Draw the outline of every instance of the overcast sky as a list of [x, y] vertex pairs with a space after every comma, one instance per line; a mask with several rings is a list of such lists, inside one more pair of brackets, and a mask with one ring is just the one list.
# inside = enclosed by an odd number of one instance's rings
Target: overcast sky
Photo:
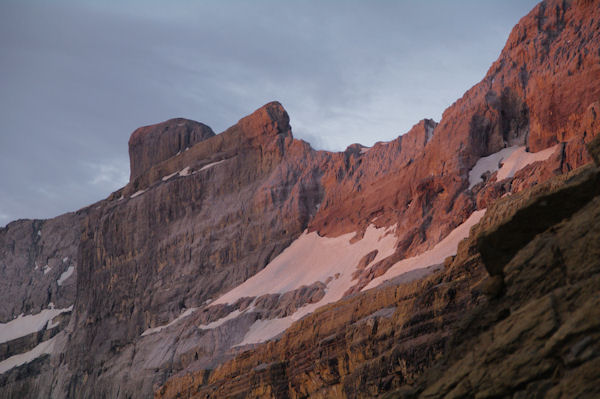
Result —
[[221, 1], [0, 1], [0, 227], [17, 218], [47, 218], [82, 207], [103, 198], [127, 183], [129, 172], [127, 141], [133, 129], [178, 116], [201, 121], [219, 133], [268, 101], [279, 100], [290, 114], [293, 133], [319, 149], [342, 150], [354, 141], [367, 145], [396, 138], [422, 118], [440, 119], [442, 111], [482, 78], [500, 52], [512, 27], [537, 3], [528, 0], [416, 1]]

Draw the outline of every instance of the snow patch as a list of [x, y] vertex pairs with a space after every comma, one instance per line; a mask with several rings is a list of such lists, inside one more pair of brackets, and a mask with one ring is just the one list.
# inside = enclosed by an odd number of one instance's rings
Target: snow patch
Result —
[[198, 326], [199, 328], [204, 330], [213, 329], [222, 325], [226, 322], [233, 319], [237, 317], [246, 311], [251, 309], [248, 308], [243, 311], [241, 311], [238, 309], [230, 313], [226, 316], [219, 319], [210, 323]]
[[481, 175], [488, 171], [491, 173], [498, 171], [497, 178], [497, 182], [507, 178], [513, 177], [517, 171], [534, 162], [547, 160], [556, 150], [558, 145], [557, 145], [535, 153], [526, 152], [526, 146], [504, 148], [498, 152], [485, 157], [480, 158], [469, 173], [469, 189], [482, 181]]
[[145, 188], [144, 190], [140, 190], [131, 195], [130, 198], [134, 198], [141, 195], [142, 194], [146, 191]]
[[361, 154], [367, 153], [371, 148], [372, 147], [362, 147], [360, 151]]
[[190, 175], [190, 168], [191, 167], [187, 166], [178, 173], [178, 174], [180, 177], [184, 177]]
[[185, 311], [175, 319], [168, 323], [168, 324], [148, 329], [144, 331], [141, 335], [141, 336], [145, 336], [159, 332], [179, 322], [193, 313], [199, 308], [190, 308]]
[[203, 171], [221, 163], [225, 162], [227, 160], [225, 159], [221, 160], [216, 162], [210, 163], [206, 165], [199, 169], [199, 171]]
[[13, 368], [30, 362], [46, 354], [50, 354], [54, 353], [55, 347], [60, 338], [60, 333], [52, 338], [39, 344], [31, 350], [27, 352], [12, 356], [0, 362], [0, 374], [2, 374], [9, 370]]
[[377, 248], [378, 253], [373, 263], [392, 255], [395, 249], [396, 237], [390, 234], [386, 235], [384, 229], [378, 229], [370, 224], [365, 233], [363, 238], [351, 245], [350, 241], [355, 234], [349, 233], [335, 238], [321, 237], [315, 232], [309, 233], [305, 232], [261, 271], [243, 283], [214, 301], [214, 304], [233, 304], [239, 299], [245, 297], [256, 297], [266, 294], [281, 294], [305, 286], [311, 285], [318, 281], [325, 283], [331, 277], [339, 273], [341, 278], [329, 283], [327, 295], [322, 299], [331, 302], [339, 299], [343, 293], [352, 285], [351, 279], [359, 260], [368, 253]]
[[480, 158], [476, 163], [469, 173], [469, 190], [477, 184], [484, 180], [480, 176], [486, 172], [495, 173], [500, 167], [500, 163], [506, 158], [508, 158], [513, 152], [522, 147], [518, 147], [514, 147], [504, 148], [498, 152], [485, 157]]
[[257, 320], [253, 323], [241, 342], [234, 346], [241, 346], [263, 342], [268, 340], [280, 334], [288, 328], [293, 322], [292, 316], [288, 316], [284, 318], [265, 320]]
[[405, 259], [395, 264], [384, 274], [372, 280], [362, 291], [375, 287], [388, 280], [414, 270], [442, 263], [446, 257], [456, 254], [459, 242], [469, 235], [470, 228], [479, 222], [486, 210], [484, 209], [472, 213], [470, 217], [463, 223], [457, 227], [433, 248], [417, 256]]
[[175, 172], [166, 176], [162, 177], [162, 180], [163, 182], [168, 180], [178, 174], [180, 172]]
[[280, 294], [313, 284], [319, 280], [327, 285], [325, 296], [320, 301], [303, 306], [293, 314], [284, 318], [267, 320], [258, 320], [253, 324], [240, 345], [264, 342], [283, 332], [295, 321], [325, 305], [339, 300], [347, 290], [355, 284], [352, 280], [352, 274], [356, 269], [359, 259], [376, 248], [378, 253], [373, 262], [377, 262], [393, 254], [395, 249], [396, 237], [386, 233], [386, 229], [378, 229], [371, 225], [367, 229], [362, 239], [352, 244], [349, 242], [354, 236], [354, 232], [333, 238], [319, 236], [316, 232], [309, 233], [305, 232], [261, 271], [240, 285], [214, 301], [214, 304], [234, 303], [242, 297], [258, 297], [265, 294]]
[[44, 275], [45, 275], [51, 271], [52, 269], [47, 263], [43, 268]]
[[[370, 264], [372, 265], [394, 253], [396, 241], [395, 235], [389, 234], [394, 228], [378, 229], [371, 225], [366, 231], [362, 239], [352, 244], [350, 240], [355, 233], [343, 235], [335, 238], [321, 237], [316, 233], [304, 233], [261, 271], [240, 285], [214, 301], [214, 304], [231, 304], [243, 297], [258, 297], [265, 294], [282, 294], [296, 289], [304, 285], [310, 285], [320, 281], [326, 284], [326, 293], [320, 301], [303, 306], [287, 317], [267, 320], [255, 320], [241, 342], [235, 346], [240, 346], [268, 341], [282, 333], [296, 321], [313, 312], [324, 305], [340, 300], [345, 292], [357, 282], [351, 279], [359, 260], [368, 253], [377, 249], [377, 256]], [[480, 220], [486, 210], [480, 210], [473, 214], [432, 249], [418, 256], [398, 262], [383, 275], [373, 280], [364, 289], [372, 288], [390, 279], [411, 271], [442, 263], [446, 257], [455, 254], [460, 241], [468, 236], [470, 228]], [[212, 328], [238, 316], [240, 311], [236, 311], [217, 321], [203, 327]]]
[[526, 166], [534, 162], [547, 160], [557, 149], [558, 145], [557, 145], [535, 153], [527, 152], [525, 147], [518, 147], [503, 163], [503, 165], [498, 172], [497, 179], [499, 181], [514, 176], [515, 173]]
[[67, 263], [69, 259], [69, 257], [64, 257], [62, 260], [63, 263]]
[[62, 286], [62, 285], [65, 281], [71, 277], [75, 269], [71, 264], [65, 272], [63, 272], [57, 281], [58, 286]]
[[13, 340], [36, 332], [42, 330], [46, 326], [52, 325], [51, 320], [59, 314], [72, 311], [73, 305], [63, 309], [54, 309], [54, 305], [49, 309], [42, 310], [41, 312], [34, 315], [29, 315], [25, 316], [21, 314], [16, 318], [7, 323], [0, 323], [0, 343], [8, 342]]

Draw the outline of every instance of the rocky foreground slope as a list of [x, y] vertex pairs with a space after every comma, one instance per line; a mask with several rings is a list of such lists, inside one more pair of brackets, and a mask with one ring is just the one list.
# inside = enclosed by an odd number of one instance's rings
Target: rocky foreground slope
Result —
[[[596, 268], [595, 229], [597, 169], [586, 165], [592, 161], [585, 148], [600, 131], [600, 3], [593, 1], [551, 1], [542, 2], [514, 28], [502, 53], [482, 81], [446, 110], [439, 124], [425, 119], [396, 140], [367, 148], [355, 143], [339, 154], [313, 150], [308, 143], [293, 138], [289, 117], [279, 102], [267, 104], [220, 134], [197, 122], [178, 118], [136, 130], [130, 138], [131, 182], [105, 199], [77, 212], [46, 221], [14, 221], [0, 232], [0, 397], [183, 397], [371, 397], [379, 395], [438, 397], [494, 397], [544, 394], [568, 397], [571, 387], [589, 387], [597, 354], [593, 308]], [[591, 190], [571, 191], [579, 182]]]

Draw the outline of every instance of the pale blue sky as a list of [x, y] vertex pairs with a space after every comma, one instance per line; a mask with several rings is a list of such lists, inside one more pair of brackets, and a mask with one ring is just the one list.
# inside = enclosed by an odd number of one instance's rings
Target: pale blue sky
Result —
[[127, 141], [134, 128], [179, 116], [200, 121], [220, 132], [266, 102], [278, 99], [289, 112], [294, 136], [305, 139], [318, 149], [341, 150], [355, 141], [367, 145], [397, 137], [422, 118], [440, 119], [442, 111], [482, 78], [500, 52], [512, 27], [537, 3], [529, 0], [413, 1], [115, 1], [0, 1], [0, 170], [0, 227], [17, 218], [46, 218], [83, 207], [106, 196], [126, 183], [129, 173]]

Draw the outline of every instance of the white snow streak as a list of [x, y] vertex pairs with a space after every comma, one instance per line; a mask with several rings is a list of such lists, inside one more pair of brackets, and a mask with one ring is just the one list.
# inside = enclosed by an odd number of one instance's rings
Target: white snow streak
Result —
[[178, 174], [180, 172], [175, 172], [166, 176], [162, 177], [162, 181], [166, 181]]
[[239, 309], [228, 314], [228, 315], [217, 320], [207, 324], [197, 326], [201, 329], [205, 330], [209, 329], [213, 329], [220, 326], [226, 322], [233, 319], [237, 317], [246, 311], [252, 309], [245, 309], [244, 311], [240, 311]]
[[442, 263], [447, 256], [455, 255], [460, 241], [468, 236], [471, 227], [477, 223], [485, 213], [485, 209], [474, 212], [463, 224], [457, 227], [432, 249], [412, 258], [404, 259], [394, 265], [384, 274], [372, 280], [367, 286], [363, 288], [363, 291], [377, 286], [385, 281], [410, 271]]
[[480, 158], [474, 166], [469, 173], [469, 189], [479, 183], [483, 181], [481, 177], [482, 174], [488, 171], [492, 173], [496, 171], [500, 168], [500, 164], [504, 159], [509, 157], [509, 156], [520, 147], [513, 147], [505, 148], [498, 152], [485, 157]]
[[226, 160], [227, 159], [223, 159], [223, 160], [211, 163], [208, 164], [199, 169], [199, 171], [202, 171], [210, 168], [221, 163], [225, 162]]
[[190, 175], [190, 168], [191, 167], [187, 166], [178, 173], [180, 177], [184, 177]]
[[159, 332], [177, 323], [183, 319], [187, 317], [196, 311], [199, 308], [189, 308], [179, 316], [175, 319], [168, 323], [168, 324], [148, 329], [144, 331], [141, 335], [141, 336], [145, 336]]
[[73, 305], [64, 309], [52, 309], [46, 309], [34, 315], [29, 315], [25, 316], [21, 315], [7, 323], [0, 323], [0, 343], [7, 342], [36, 332], [42, 330], [46, 325], [50, 329], [52, 325], [51, 320], [59, 314], [72, 311]]
[[138, 191], [133, 194], [132, 194], [130, 198], [134, 198], [144, 193], [147, 190], [140, 190]]
[[61, 275], [57, 281], [58, 286], [62, 286], [62, 285], [65, 281], [71, 277], [75, 269], [74, 266], [69, 266], [67, 270], [61, 274]]
[[292, 315], [284, 318], [265, 320], [258, 320], [253, 323], [243, 339], [243, 341], [234, 346], [241, 346], [249, 344], [264, 342], [280, 334], [290, 327], [294, 320]]
[[0, 374], [4, 373], [9, 370], [15, 367], [28, 363], [41, 356], [45, 354], [51, 354], [54, 352], [54, 348], [60, 334], [48, 340], [41, 343], [31, 350], [27, 352], [12, 356], [0, 362]]

